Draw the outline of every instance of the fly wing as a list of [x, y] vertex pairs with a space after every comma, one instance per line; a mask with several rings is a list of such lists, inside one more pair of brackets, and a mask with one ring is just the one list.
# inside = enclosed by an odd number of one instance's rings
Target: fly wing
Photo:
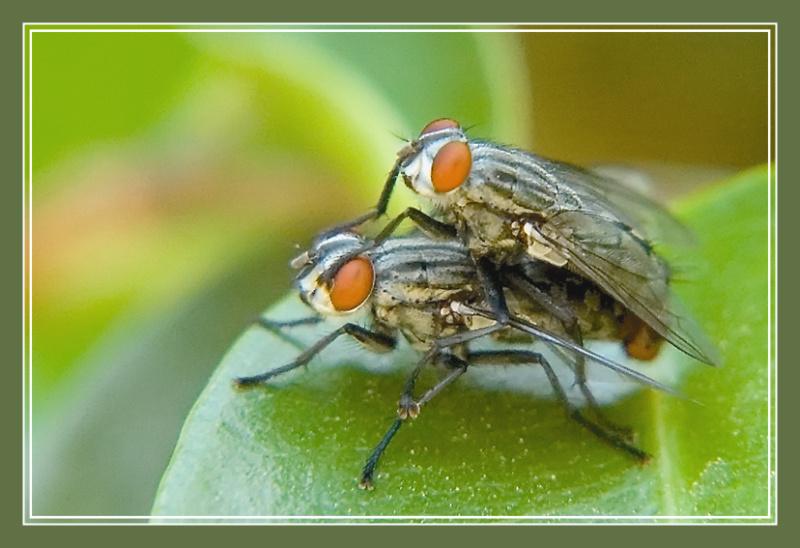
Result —
[[649, 241], [675, 245], [689, 245], [694, 243], [694, 236], [688, 228], [664, 208], [634, 188], [615, 179], [570, 165], [533, 156], [537, 162], [551, 175], [556, 184], [558, 194], [567, 193], [573, 195], [570, 201], [577, 201], [584, 205], [589, 203], [610, 213], [620, 221], [635, 229], [639, 234]]
[[[540, 157], [525, 151], [485, 141], [471, 140], [470, 145], [472, 152], [472, 168], [470, 174], [471, 190], [474, 200], [489, 203], [507, 199], [518, 209], [528, 209], [548, 217], [561, 211], [587, 211], [622, 223], [633, 229], [647, 241], [675, 245], [685, 245], [694, 243], [694, 237], [690, 230], [665, 209], [631, 186], [609, 177], [571, 165]], [[481, 196], [480, 188], [488, 183], [494, 193], [490, 196]]]
[[566, 255], [573, 267], [590, 280], [597, 284], [671, 343], [689, 355], [706, 363], [715, 364], [719, 361], [716, 350], [697, 325], [692, 322], [680, 309], [670, 290], [670, 272], [667, 263], [655, 253], [647, 242], [639, 238], [620, 221], [580, 211], [564, 211], [553, 216], [542, 228], [543, 237], [557, 250]]

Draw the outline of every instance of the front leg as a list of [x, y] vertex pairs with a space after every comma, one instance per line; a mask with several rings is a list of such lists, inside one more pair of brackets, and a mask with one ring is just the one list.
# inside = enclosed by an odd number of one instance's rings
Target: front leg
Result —
[[375, 245], [378, 245], [391, 236], [405, 219], [409, 219], [416, 227], [426, 235], [434, 239], [451, 239], [459, 237], [455, 227], [442, 222], [415, 208], [409, 207], [387, 224], [374, 239]]
[[276, 376], [307, 364], [313, 358], [341, 335], [345, 333], [364, 346], [374, 351], [385, 352], [394, 349], [396, 345], [396, 338], [382, 333], [374, 332], [352, 323], [347, 323], [338, 328], [315, 343], [303, 352], [293, 361], [285, 365], [254, 376], [236, 378], [234, 382], [237, 388], [242, 388], [260, 384]]
[[353, 220], [336, 225], [325, 232], [337, 233], [351, 230], [369, 221], [376, 219], [385, 214], [394, 186], [402, 168], [402, 163], [404, 158], [400, 157], [396, 162], [385, 183], [378, 201], [371, 211]]
[[253, 324], [268, 331], [302, 351], [306, 347], [293, 337], [285, 333], [283, 329], [305, 326], [315, 325], [323, 321], [323, 318], [319, 316], [312, 316], [304, 318], [281, 321], [260, 317], [255, 320]]
[[285, 328], [291, 328], [301, 326], [315, 325], [323, 321], [323, 318], [319, 316], [312, 316], [308, 317], [291, 320], [285, 320], [281, 321], [260, 317], [255, 323], [260, 326], [265, 328], [270, 331], [277, 332]]

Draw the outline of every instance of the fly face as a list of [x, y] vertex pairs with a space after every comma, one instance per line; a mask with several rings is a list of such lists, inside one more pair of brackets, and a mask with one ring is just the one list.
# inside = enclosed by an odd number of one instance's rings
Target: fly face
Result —
[[408, 187], [426, 197], [437, 200], [446, 200], [446, 196], [463, 184], [469, 175], [472, 165], [472, 152], [466, 136], [455, 121], [444, 119], [433, 122], [424, 128], [419, 138], [411, 143], [399, 152], [401, 172]]
[[323, 316], [341, 316], [364, 310], [371, 320], [387, 332], [400, 331], [414, 346], [428, 349], [434, 341], [468, 328], [464, 319], [454, 314], [450, 305], [455, 301], [474, 302], [479, 293], [468, 251], [459, 242], [439, 242], [422, 237], [395, 238], [362, 252], [366, 239], [350, 231], [324, 233], [314, 241], [311, 248], [291, 263], [299, 270], [294, 283], [303, 301]]
[[[395, 170], [412, 190], [430, 199], [444, 214], [445, 222], [455, 225], [474, 257], [485, 257], [499, 264], [514, 264], [527, 259], [535, 259], [576, 272], [601, 288], [620, 303], [654, 332], [694, 358], [711, 364], [719, 362], [715, 348], [698, 328], [679, 312], [670, 290], [671, 273], [667, 263], [651, 246], [651, 241], [684, 241], [689, 238], [687, 230], [664, 209], [620, 183], [574, 166], [548, 160], [520, 150], [485, 141], [469, 139], [456, 121], [443, 119], [430, 123], [417, 139], [401, 150]], [[382, 196], [377, 212], [386, 202]]]
[[367, 301], [372, 292], [375, 280], [375, 275], [372, 262], [365, 257], [354, 255], [363, 245], [363, 239], [354, 233], [340, 232], [324, 234], [314, 240], [310, 249], [293, 260], [291, 265], [299, 271], [295, 277], [294, 284], [302, 301], [322, 315], [339, 315], [353, 313], [362, 307]]

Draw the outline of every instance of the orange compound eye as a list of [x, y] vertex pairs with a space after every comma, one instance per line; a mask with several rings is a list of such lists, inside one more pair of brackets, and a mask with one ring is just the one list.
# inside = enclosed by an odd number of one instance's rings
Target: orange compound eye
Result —
[[437, 153], [433, 161], [431, 169], [431, 181], [435, 191], [441, 193], [450, 191], [460, 186], [468, 177], [471, 167], [471, 153], [468, 143], [460, 141], [451, 141], [443, 146]]
[[447, 128], [455, 127], [459, 127], [459, 123], [451, 119], [443, 118], [433, 121], [424, 127], [419, 136], [435, 131]]
[[345, 263], [339, 270], [334, 277], [330, 294], [331, 303], [335, 310], [342, 312], [353, 310], [362, 304], [370, 295], [374, 281], [374, 270], [371, 262], [364, 257], [357, 257]]

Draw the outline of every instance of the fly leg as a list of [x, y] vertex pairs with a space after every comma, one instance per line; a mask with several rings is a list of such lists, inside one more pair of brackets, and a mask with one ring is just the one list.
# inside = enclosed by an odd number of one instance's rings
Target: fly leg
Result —
[[416, 208], [409, 207], [388, 223], [378, 234], [374, 239], [375, 245], [378, 245], [391, 236], [404, 219], [408, 219], [426, 235], [432, 238], [441, 240], [452, 239], [458, 236], [456, 228], [452, 226], [437, 220]]
[[593, 422], [585, 418], [577, 407], [570, 402], [557, 376], [545, 358], [539, 353], [521, 350], [502, 350], [498, 351], [477, 351], [468, 353], [467, 358], [470, 364], [506, 365], [527, 363], [541, 366], [545, 372], [557, 398], [566, 412], [567, 416], [591, 432], [600, 439], [626, 452], [643, 464], [649, 462], [652, 457], [647, 453], [634, 446], [626, 437], [622, 435], [614, 428], [607, 428], [605, 419], [601, 422]]
[[374, 208], [367, 213], [355, 219], [333, 226], [324, 232], [335, 233], [351, 230], [371, 220], [376, 219], [385, 213], [388, 206], [388, 203], [395, 183], [399, 175], [401, 167], [401, 161], [399, 158], [388, 177], [378, 201]]
[[348, 323], [343, 325], [319, 340], [303, 352], [293, 361], [285, 365], [254, 376], [236, 378], [234, 382], [238, 389], [262, 383], [271, 378], [299, 367], [305, 365], [315, 356], [342, 334], [347, 334], [365, 347], [377, 352], [386, 352], [394, 349], [396, 342], [395, 338], [385, 334], [371, 331], [355, 324]]
[[[422, 232], [433, 239], [444, 240], [457, 237], [458, 233], [455, 227], [439, 221], [415, 208], [409, 207], [388, 223], [384, 227], [376, 236], [365, 243], [356, 250], [341, 257], [326, 270], [330, 273], [336, 272], [346, 262], [353, 257], [360, 255], [378, 246], [391, 236], [405, 219], [409, 219]], [[327, 230], [326, 233], [336, 233], [357, 226], [370, 219], [371, 213], [354, 220]]]
[[319, 316], [311, 316], [309, 317], [283, 321], [271, 320], [263, 317], [258, 319], [255, 323], [271, 331], [279, 331], [285, 328], [290, 328], [300, 326], [314, 325], [320, 323], [323, 319]]
[[[402, 418], [415, 418], [419, 415], [420, 407], [459, 376], [466, 370], [466, 361], [449, 352], [445, 353], [434, 347], [418, 364], [405, 383], [398, 407], [398, 415]], [[416, 380], [423, 366], [431, 361], [450, 370], [451, 373], [430, 389], [421, 398], [414, 400], [413, 393]]]
[[400, 399], [398, 403], [398, 417], [404, 420], [410, 417], [413, 418], [417, 417], [419, 413], [419, 405], [414, 401], [413, 394], [416, 381], [423, 367], [429, 362], [437, 356], [438, 349], [433, 348], [423, 356], [405, 382], [402, 390]]
[[325, 231], [335, 233], [351, 230], [369, 221], [376, 219], [385, 213], [396, 181], [400, 173], [403, 158], [399, 158], [393, 167], [387, 178], [378, 201], [372, 210], [365, 214], [357, 218], [347, 222], [336, 225]]
[[[373, 451], [362, 470], [359, 486], [364, 489], [374, 489], [373, 479], [374, 471], [380, 458], [395, 435], [404, 422], [410, 417], [416, 417], [419, 413], [419, 408], [429, 401], [442, 390], [467, 371], [468, 362], [450, 353], [442, 353], [435, 347], [420, 360], [412, 373], [407, 380], [404, 386], [397, 417]], [[418, 400], [414, 401], [412, 394], [415, 382], [422, 367], [432, 360], [447, 367], [451, 370], [447, 375], [422, 395]], [[410, 408], [414, 408], [414, 413], [407, 412]], [[406, 410], [402, 409], [405, 401]]]
[[[527, 297], [560, 320], [570, 338], [579, 346], [583, 346], [582, 333], [577, 318], [569, 305], [565, 302], [558, 301], [531, 282], [520, 269], [516, 268], [504, 273], [504, 281], [515, 290]], [[584, 356], [580, 354], [575, 354], [574, 361], [575, 384], [577, 384], [589, 408], [595, 416], [596, 420], [606, 428], [615, 431], [629, 441], [633, 442], [633, 433], [629, 428], [621, 427], [610, 422], [606, 419], [588, 386], [586, 374], [586, 361]]]
[[[639, 372], [576, 344], [572, 341], [555, 334], [515, 316], [511, 316], [507, 326], [496, 323], [488, 327], [476, 329], [437, 339], [434, 344], [439, 348], [444, 348], [492, 334], [506, 328], [511, 327], [545, 342], [567, 350], [572, 353], [582, 355], [619, 373], [662, 392], [671, 394], [690, 401], [694, 401], [672, 388], [653, 379]], [[491, 320], [495, 320], [491, 313], [456, 301], [451, 304], [452, 309], [461, 314], [475, 315]]]
[[503, 325], [507, 325], [510, 319], [510, 315], [503, 291], [497, 266], [486, 258], [477, 258], [472, 256], [476, 269], [477, 275], [483, 289], [486, 300], [492, 312], [497, 323]]
[[316, 325], [323, 320], [321, 316], [312, 316], [293, 320], [279, 321], [273, 320], [261, 317], [254, 321], [254, 324], [269, 331], [289, 343], [301, 350], [304, 350], [304, 345], [285, 333], [284, 329], [302, 326]]
[[364, 466], [359, 483], [359, 488], [371, 490], [374, 489], [373, 476], [374, 472], [379, 460], [386, 448], [406, 419], [397, 417], [394, 421], [389, 429], [376, 447]]

